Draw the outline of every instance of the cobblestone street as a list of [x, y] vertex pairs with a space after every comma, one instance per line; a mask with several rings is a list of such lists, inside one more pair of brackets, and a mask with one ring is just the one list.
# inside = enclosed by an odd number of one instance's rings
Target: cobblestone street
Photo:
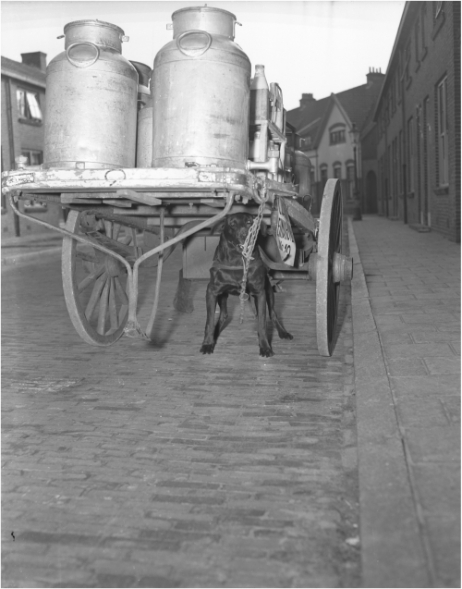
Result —
[[[333, 358], [320, 357], [316, 348], [315, 282], [284, 282], [284, 292], [276, 295], [277, 309], [295, 339], [283, 342], [273, 333], [274, 358], [259, 358], [255, 322], [247, 307], [245, 324], [239, 325], [238, 298], [230, 297], [231, 322], [220, 337], [213, 356], [199, 354], [205, 322], [205, 280], [194, 283], [194, 314], [180, 315], [172, 306], [180, 264], [178, 251], [166, 263], [154, 344], [124, 337], [109, 348], [92, 347], [81, 341], [72, 326], [64, 303], [59, 258], [6, 270], [2, 282], [3, 379], [3, 522], [3, 587], [356, 587], [360, 585], [357, 456], [354, 414], [352, 332], [349, 282], [343, 288], [340, 312], [341, 330]], [[143, 275], [144, 290], [139, 315], [142, 325], [147, 322], [155, 284], [155, 268], [147, 268]]]

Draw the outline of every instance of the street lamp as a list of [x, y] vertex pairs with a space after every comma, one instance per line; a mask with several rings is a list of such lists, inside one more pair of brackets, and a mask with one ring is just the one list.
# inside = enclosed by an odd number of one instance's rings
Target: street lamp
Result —
[[357, 129], [356, 123], [353, 122], [352, 125], [350, 132], [349, 130], [350, 139], [353, 145], [354, 161], [354, 179], [353, 202], [353, 220], [361, 220], [360, 200], [359, 195], [357, 180], [357, 146], [359, 137], [359, 133]]

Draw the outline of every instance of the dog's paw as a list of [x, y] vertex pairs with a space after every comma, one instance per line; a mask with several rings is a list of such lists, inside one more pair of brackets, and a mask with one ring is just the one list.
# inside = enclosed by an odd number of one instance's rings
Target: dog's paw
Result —
[[270, 357], [274, 355], [274, 353], [271, 347], [269, 346], [260, 346], [260, 356], [265, 357]]
[[214, 350], [215, 344], [203, 344], [200, 350], [201, 353], [204, 354], [212, 354]]
[[280, 332], [279, 335], [280, 339], [288, 340], [292, 340], [293, 338], [293, 337], [290, 333], [285, 331], [286, 332]]

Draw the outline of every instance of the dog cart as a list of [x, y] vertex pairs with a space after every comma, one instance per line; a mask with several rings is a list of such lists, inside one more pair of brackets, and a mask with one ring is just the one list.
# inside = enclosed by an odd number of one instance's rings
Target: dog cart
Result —
[[[176, 244], [183, 242], [183, 279], [206, 277], [202, 271], [211, 265], [211, 247], [207, 259], [200, 258], [194, 245], [197, 238], [213, 239], [213, 228], [229, 213], [249, 212], [255, 215], [254, 234], [265, 220], [270, 225], [268, 246], [261, 249], [263, 259], [274, 279], [316, 280], [316, 329], [319, 354], [332, 355], [341, 281], [352, 277], [352, 260], [342, 254], [342, 199], [339, 180], [329, 179], [325, 186], [319, 220], [310, 213], [309, 160], [300, 150], [300, 140], [286, 121], [282, 93], [277, 84], [267, 85], [262, 66], [256, 66], [255, 76], [250, 81], [250, 61], [233, 41], [236, 22], [233, 14], [217, 8], [202, 7], [181, 9], [172, 14], [174, 39], [159, 52], [154, 63], [150, 91], [144, 83], [142, 64], [126, 62], [114, 82], [114, 65], [105, 54], [111, 41], [117, 48], [123, 38], [118, 27], [99, 21], [78, 21], [65, 26], [66, 50], [48, 65], [44, 165], [34, 168], [19, 162], [17, 170], [2, 173], [2, 189], [16, 214], [63, 234], [62, 277], [66, 303], [72, 323], [83, 340], [95, 346], [110, 346], [123, 335], [151, 338], [158, 304], [163, 262]], [[137, 317], [140, 265], [157, 255], [157, 278], [152, 312], [146, 328], [139, 325]], [[98, 102], [123, 99], [124, 90], [131, 93], [122, 116], [114, 125], [112, 114], [101, 133], [102, 115], [93, 102], [88, 110], [89, 98], [120, 82], [122, 76], [127, 78], [118, 93], [97, 96]], [[54, 226], [21, 210], [21, 199], [54, 205], [68, 210], [66, 226]], [[78, 97], [71, 114], [62, 115], [62, 98], [72, 94]], [[103, 112], [120, 113], [120, 104], [111, 104]], [[127, 129], [135, 104], [135, 129]], [[91, 124], [82, 125], [82, 117], [92, 118]], [[98, 149], [87, 148], [92, 141]], [[138, 141], [135, 165], [136, 136]]]

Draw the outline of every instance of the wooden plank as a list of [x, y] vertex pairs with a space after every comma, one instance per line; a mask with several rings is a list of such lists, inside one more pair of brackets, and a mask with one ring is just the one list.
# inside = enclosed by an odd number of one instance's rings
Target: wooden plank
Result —
[[287, 206], [287, 210], [290, 217], [294, 224], [303, 229], [315, 234], [315, 229], [316, 225], [313, 216], [301, 205], [297, 201], [286, 198], [285, 202]]

